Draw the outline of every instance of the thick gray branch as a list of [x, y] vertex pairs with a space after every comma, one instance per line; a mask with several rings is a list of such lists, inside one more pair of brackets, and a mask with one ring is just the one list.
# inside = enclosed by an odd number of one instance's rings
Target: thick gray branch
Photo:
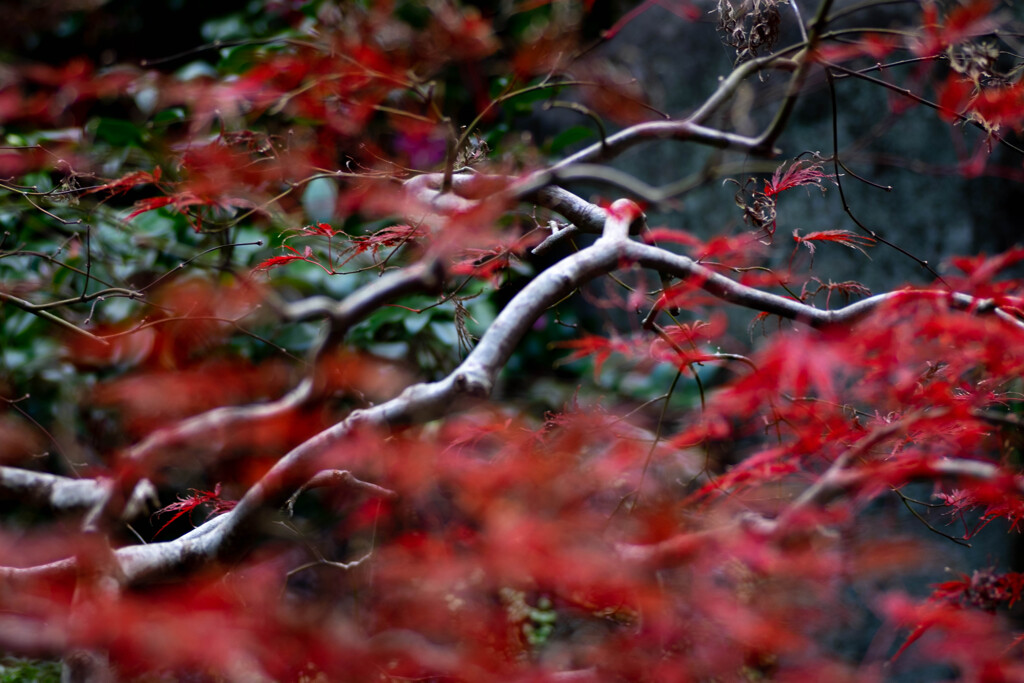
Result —
[[803, 323], [815, 328], [854, 323], [885, 304], [905, 300], [928, 300], [945, 301], [956, 309], [973, 311], [979, 314], [994, 314], [1005, 322], [1019, 329], [1024, 329], [1024, 323], [1011, 314], [996, 306], [996, 301], [989, 299], [979, 299], [966, 294], [941, 290], [899, 290], [875, 295], [836, 309], [820, 309], [807, 304], [741, 284], [689, 258], [652, 246], [631, 241], [625, 251], [627, 257], [647, 267], [696, 283], [703, 289], [724, 301]]
[[[107, 503], [110, 495], [109, 480], [89, 479], [78, 479], [6, 466], [0, 466], [0, 493], [5, 498], [15, 500], [26, 506], [70, 513], [90, 512]], [[141, 480], [136, 485], [124, 509], [124, 519], [133, 519], [157, 503], [155, 487], [147, 480]]]
[[522, 198], [526, 200], [544, 207], [561, 215], [583, 232], [597, 234], [602, 232], [608, 214], [604, 209], [568, 191], [556, 186], [548, 186]]
[[752, 153], [758, 155], [766, 153], [761, 142], [756, 138], [724, 132], [686, 120], [647, 122], [631, 126], [562, 160], [548, 168], [546, 172], [555, 175], [561, 170], [576, 164], [603, 161], [617, 156], [626, 150], [640, 143], [655, 140], [668, 140], [700, 143], [712, 147]]
[[66, 511], [83, 511], [89, 509], [104, 499], [103, 489], [93, 479], [72, 479], [67, 477], [0, 465], [0, 493], [6, 499], [13, 499], [32, 507]]

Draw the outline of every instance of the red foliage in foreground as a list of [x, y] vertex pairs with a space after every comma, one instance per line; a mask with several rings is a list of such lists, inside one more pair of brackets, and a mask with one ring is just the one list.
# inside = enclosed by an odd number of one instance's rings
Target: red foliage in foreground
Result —
[[[847, 29], [829, 0], [805, 17], [772, 0], [716, 7], [722, 39], [736, 50], [736, 68], [684, 118], [663, 117], [584, 38], [591, 3], [508, 2], [489, 13], [456, 3], [270, 3], [279, 17], [296, 17], [279, 35], [216, 44], [215, 77], [139, 69], [11, 65], [0, 80], [0, 121], [15, 142], [1, 156], [0, 293], [4, 370], [0, 383], [0, 652], [62, 659], [68, 679], [551, 681], [872, 681], [900, 671], [979, 681], [1024, 680], [1018, 613], [1024, 576], [990, 557], [937, 581], [946, 550], [1024, 524], [1020, 399], [1024, 396], [1024, 249], [952, 257], [945, 271], [861, 223], [846, 200], [857, 152], [778, 149], [797, 103], [841, 79], [859, 79], [973, 131], [981, 174], [992, 146], [1021, 152], [1006, 135], [1022, 126], [1019, 70], [989, 44], [1014, 26], [988, 2], [972, 2], [943, 14], [929, 2], [907, 30]], [[670, 139], [716, 150], [699, 176], [658, 189], [607, 164], [631, 146]], [[873, 296], [859, 280], [819, 278], [812, 268], [834, 252], [862, 259], [888, 248], [929, 280]], [[755, 159], [765, 160], [765, 177], [737, 178], [733, 226], [685, 231], [677, 197], [719, 185]], [[541, 99], [596, 121], [592, 144], [567, 155], [565, 138], [537, 142], [516, 130]], [[838, 202], [853, 225], [793, 228], [794, 243], [776, 238], [803, 186]], [[605, 44], [657, 10], [695, 21], [690, 3], [646, 2], [609, 24]], [[782, 22], [800, 22], [798, 46], [774, 51]], [[898, 52], [899, 85], [871, 75]], [[749, 320], [762, 335], [751, 348], [735, 333]], [[606, 191], [590, 199], [570, 192], [582, 180]], [[884, 114], [881, 131], [912, 111], [901, 105]], [[680, 210], [651, 227], [642, 211]], [[917, 533], [898, 527], [894, 509], [906, 509]], [[770, 75], [786, 88], [755, 88]], [[604, 120], [632, 124], [609, 135]]]

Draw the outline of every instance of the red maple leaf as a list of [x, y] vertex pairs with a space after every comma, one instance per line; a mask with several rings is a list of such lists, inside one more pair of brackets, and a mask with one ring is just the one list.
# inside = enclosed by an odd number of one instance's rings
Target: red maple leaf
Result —
[[173, 512], [175, 514], [154, 534], [154, 538], [164, 531], [168, 526], [185, 514], [191, 515], [194, 510], [203, 504], [212, 504], [211, 517], [229, 511], [235, 507], [237, 501], [229, 501], [221, 499], [221, 484], [217, 483], [213, 491], [190, 489], [190, 495], [180, 497], [178, 501], [167, 506], [155, 512], [154, 515], [161, 515]]
[[371, 235], [354, 237], [350, 240], [355, 244], [356, 253], [363, 253], [371, 250], [375, 255], [380, 248], [397, 246], [409, 242], [414, 242], [425, 235], [424, 231], [419, 227], [402, 224], [381, 229]]
[[866, 33], [862, 39], [850, 43], [825, 45], [820, 47], [815, 54], [816, 58], [821, 61], [834, 63], [846, 61], [859, 57], [869, 57], [877, 62], [881, 60], [893, 51], [900, 47], [900, 42], [897, 37], [873, 33]]
[[128, 221], [143, 213], [171, 205], [175, 210], [180, 212], [192, 206], [209, 206], [215, 204], [212, 200], [199, 197], [193, 193], [187, 191], [168, 196], [154, 197], [137, 201], [135, 205], [136, 209], [124, 219]]
[[794, 230], [793, 235], [794, 239], [797, 243], [807, 247], [811, 254], [815, 252], [816, 246], [815, 242], [832, 242], [861, 252], [867, 256], [864, 246], [873, 246], [875, 242], [873, 238], [855, 234], [847, 230], [837, 229], [812, 232], [804, 236], [799, 235], [799, 230]]
[[332, 237], [337, 233], [328, 223], [319, 222], [314, 225], [303, 227], [301, 233], [309, 235], [320, 235], [328, 237]]
[[620, 339], [610, 339], [596, 335], [588, 334], [579, 339], [559, 342], [555, 346], [574, 349], [573, 353], [566, 357], [563, 362], [570, 362], [584, 358], [591, 355], [595, 357], [594, 377], [599, 376], [602, 366], [612, 354], [617, 352], [629, 355], [632, 351], [632, 346]]
[[85, 191], [85, 195], [104, 191], [108, 191], [115, 195], [124, 193], [139, 185], [152, 184], [156, 185], [160, 183], [162, 172], [161, 168], [157, 166], [152, 173], [144, 171], [137, 171], [129, 173], [119, 178], [97, 186], [89, 188]]
[[765, 182], [764, 196], [773, 197], [784, 191], [798, 186], [815, 185], [824, 190], [820, 181], [833, 178], [833, 176], [824, 172], [820, 161], [809, 161], [799, 160], [792, 164], [787, 169], [784, 163], [776, 169], [771, 180]]
[[283, 248], [290, 250], [293, 254], [287, 254], [270, 258], [260, 263], [254, 267], [253, 271], [266, 271], [281, 266], [297, 260], [310, 262], [313, 257], [311, 248], [307, 246], [305, 252], [301, 254], [295, 249], [288, 245], [283, 245]]
[[925, 3], [922, 9], [921, 25], [923, 29], [923, 35], [911, 49], [918, 57], [928, 57], [938, 54], [950, 46], [970, 38], [989, 33], [998, 24], [990, 15], [995, 5], [989, 0], [974, 0], [965, 4], [954, 7], [949, 13], [944, 22], [939, 20], [938, 11], [934, 3]]
[[129, 221], [141, 214], [146, 212], [167, 206], [174, 203], [174, 198], [165, 196], [163, 197], [154, 197], [140, 200], [135, 203], [136, 209], [127, 216], [125, 220]]

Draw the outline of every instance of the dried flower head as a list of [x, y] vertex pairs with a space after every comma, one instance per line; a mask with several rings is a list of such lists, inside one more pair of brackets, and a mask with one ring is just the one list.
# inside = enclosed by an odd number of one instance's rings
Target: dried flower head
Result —
[[970, 80], [976, 88], [980, 88], [983, 84], [1004, 84], [1006, 80], [1005, 75], [1001, 74], [996, 66], [999, 58], [999, 51], [995, 43], [986, 42], [972, 42], [955, 45], [951, 45], [947, 50], [950, 66], [955, 72], [964, 76]]
[[778, 39], [780, 30], [781, 16], [778, 6], [787, 0], [718, 0], [716, 11], [718, 15], [718, 30], [722, 33], [724, 42], [734, 48], [737, 53], [736, 63], [740, 64], [757, 56], [759, 50], [763, 48], [771, 50]]

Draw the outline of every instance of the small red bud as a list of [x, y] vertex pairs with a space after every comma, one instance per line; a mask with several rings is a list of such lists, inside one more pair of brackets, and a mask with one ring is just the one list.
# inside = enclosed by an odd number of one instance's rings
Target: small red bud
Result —
[[609, 213], [615, 218], [630, 224], [643, 215], [643, 211], [637, 203], [632, 200], [624, 198], [620, 198], [612, 203], [609, 209]]

